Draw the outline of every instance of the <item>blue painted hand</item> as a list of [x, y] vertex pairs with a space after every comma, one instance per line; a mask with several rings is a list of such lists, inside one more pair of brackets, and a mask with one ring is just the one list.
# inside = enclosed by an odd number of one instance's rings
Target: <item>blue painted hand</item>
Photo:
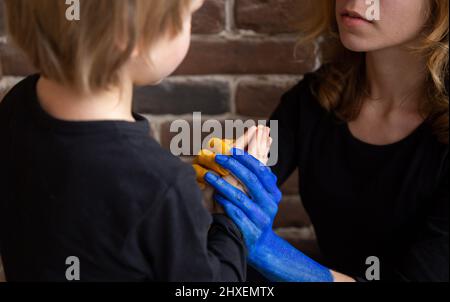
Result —
[[282, 195], [277, 186], [277, 179], [271, 170], [252, 156], [239, 149], [232, 149], [232, 156], [216, 155], [216, 162], [229, 171], [244, 185], [249, 195], [248, 196], [240, 190], [231, 185], [221, 178], [210, 172], [205, 175], [205, 181], [216, 189], [215, 199], [222, 205], [228, 215], [236, 224], [242, 233], [248, 250], [248, 260], [251, 265], [272, 281], [317, 282], [323, 281], [328, 282], [334, 281], [330, 271], [326, 268], [309, 258], [273, 232], [272, 227]]

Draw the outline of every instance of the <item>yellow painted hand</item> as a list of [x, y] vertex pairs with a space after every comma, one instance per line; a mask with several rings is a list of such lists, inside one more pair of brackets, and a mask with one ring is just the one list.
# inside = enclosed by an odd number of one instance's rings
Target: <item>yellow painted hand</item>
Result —
[[201, 150], [194, 160], [193, 167], [196, 172], [197, 177], [197, 181], [201, 189], [204, 189], [206, 184], [204, 180], [204, 177], [207, 172], [213, 172], [222, 177], [231, 184], [246, 192], [240, 184], [229, 172], [216, 163], [215, 158], [216, 154], [229, 155], [234, 147], [238, 149], [245, 150], [266, 165], [268, 152], [269, 152], [272, 141], [270, 137], [270, 128], [263, 126], [250, 128], [246, 133], [235, 141], [226, 139], [212, 138], [208, 143], [208, 149]]
[[215, 162], [215, 158], [216, 154], [222, 154], [226, 155], [230, 154], [230, 151], [233, 146], [234, 142], [230, 140], [216, 138], [212, 138], [208, 143], [209, 149], [205, 149], [201, 150], [195, 158], [193, 162], [193, 167], [196, 173], [197, 177], [197, 181], [200, 187], [200, 188], [204, 189], [205, 185], [204, 177], [207, 172], [212, 171], [223, 177], [228, 176], [230, 173]]

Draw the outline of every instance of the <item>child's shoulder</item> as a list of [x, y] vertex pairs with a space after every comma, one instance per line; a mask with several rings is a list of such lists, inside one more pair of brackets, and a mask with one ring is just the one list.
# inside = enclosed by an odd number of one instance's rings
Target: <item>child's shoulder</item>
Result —
[[[172, 188], [176, 188], [183, 181], [195, 184], [195, 174], [193, 168], [179, 157], [173, 155], [170, 151], [165, 149], [153, 138], [149, 136], [145, 139], [127, 139], [122, 142], [124, 153], [127, 159], [123, 159], [127, 162], [123, 168], [129, 167], [130, 170], [135, 170], [132, 173], [136, 175], [136, 179], [134, 183], [143, 185], [145, 187], [151, 187], [151, 191], [155, 190], [162, 191]], [[123, 167], [117, 167], [120, 169]]]
[[184, 195], [189, 196], [194, 196], [189, 200], [185, 200], [190, 204], [195, 204], [201, 202], [201, 197], [196, 184], [195, 175], [193, 168], [182, 160], [161, 147], [157, 141], [150, 137], [142, 141], [124, 140], [122, 146], [122, 158], [117, 158], [118, 162], [114, 164], [107, 160], [109, 167], [105, 174], [109, 174], [114, 175], [110, 184], [115, 185], [119, 194], [127, 194], [131, 196], [135, 207], [140, 208], [144, 210], [155, 204], [166, 203], [168, 198], [173, 197], [174, 192], [178, 196]]
[[141, 144], [136, 145], [130, 142], [129, 147], [130, 156], [134, 156], [137, 165], [138, 165], [147, 172], [149, 176], [155, 178], [168, 185], [174, 184], [181, 174], [184, 175], [194, 175], [193, 169], [187, 164], [180, 159], [161, 147], [159, 143], [154, 138], [149, 138]]
[[[81, 176], [87, 182], [93, 184], [100, 183], [118, 194], [127, 194], [135, 191], [147, 195], [163, 191], [172, 186], [184, 176], [192, 178], [195, 184], [195, 176], [191, 167], [163, 148], [150, 134], [149, 120], [138, 114], [134, 114], [136, 122], [114, 121], [72, 122], [55, 119], [43, 110], [37, 102], [36, 85], [40, 75], [34, 75], [26, 78], [13, 87], [0, 105], [0, 124], [8, 125], [7, 130], [0, 131], [0, 138], [4, 139], [4, 135], [24, 138], [24, 143], [33, 144], [33, 148], [45, 150], [44, 154], [52, 154], [52, 161], [56, 163], [61, 170], [68, 171], [68, 176], [75, 175]], [[25, 141], [25, 137], [39, 137], [39, 140]], [[77, 183], [79, 179], [68, 179]], [[128, 193], [123, 191], [130, 189]]]
[[7, 109], [11, 110], [13, 106], [17, 106], [21, 105], [21, 100], [27, 99], [30, 94], [35, 86], [36, 83], [40, 76], [36, 74], [35, 75], [31, 75], [19, 81], [13, 80], [9, 80], [15, 83], [13, 84], [9, 82], [7, 86], [11, 87], [0, 101], [0, 109], [6, 110]]

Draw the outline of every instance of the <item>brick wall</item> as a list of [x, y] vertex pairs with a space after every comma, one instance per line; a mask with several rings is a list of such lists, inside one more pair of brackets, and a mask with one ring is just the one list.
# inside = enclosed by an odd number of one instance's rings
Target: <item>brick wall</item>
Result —
[[[305, 5], [306, 0], [206, 0], [204, 7], [194, 17], [192, 46], [186, 60], [173, 76], [157, 87], [138, 87], [135, 92], [135, 110], [149, 118], [153, 134], [164, 148], [168, 148], [172, 135], [169, 131], [170, 122], [175, 119], [190, 119], [193, 111], [200, 111], [205, 119], [213, 118], [221, 120], [228, 119], [267, 118], [278, 103], [282, 93], [299, 80], [305, 72], [313, 70], [317, 63], [310, 47], [298, 47], [294, 53], [294, 47], [296, 40], [297, 23], [307, 12]], [[309, 220], [302, 207], [298, 193], [297, 180], [294, 175], [283, 188], [284, 196], [276, 222], [276, 227], [285, 237], [308, 253], [316, 250], [313, 231]], [[4, 37], [4, 29], [0, 24], [0, 95], [20, 79], [34, 71], [21, 54], [8, 43]]]

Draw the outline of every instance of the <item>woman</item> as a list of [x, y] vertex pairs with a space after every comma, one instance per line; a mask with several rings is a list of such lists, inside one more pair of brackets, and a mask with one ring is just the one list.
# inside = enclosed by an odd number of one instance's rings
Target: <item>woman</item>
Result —
[[270, 120], [279, 120], [279, 161], [272, 171], [278, 176], [278, 185], [282, 184], [295, 169], [299, 168], [300, 192], [306, 209], [315, 227], [318, 240], [325, 262], [318, 265], [272, 232], [272, 224], [280, 197], [275, 179], [269, 170], [258, 165], [252, 157], [238, 150], [231, 156], [216, 156], [216, 162], [229, 170], [247, 186], [249, 198], [210, 172], [204, 179], [217, 190], [216, 199], [242, 231], [249, 251], [249, 263], [268, 278], [275, 281], [360, 281], [377, 277], [377, 271], [381, 272], [381, 280], [408, 280], [449, 281], [448, 194], [449, 175], [448, 166], [448, 45], [448, 0], [380, 0], [380, 20], [369, 21], [366, 17], [368, 6], [365, 0], [316, 1], [314, 14], [304, 27], [305, 33], [301, 43], [308, 43], [322, 36], [321, 51], [323, 67], [315, 73], [308, 75], [296, 86], [286, 94]]

